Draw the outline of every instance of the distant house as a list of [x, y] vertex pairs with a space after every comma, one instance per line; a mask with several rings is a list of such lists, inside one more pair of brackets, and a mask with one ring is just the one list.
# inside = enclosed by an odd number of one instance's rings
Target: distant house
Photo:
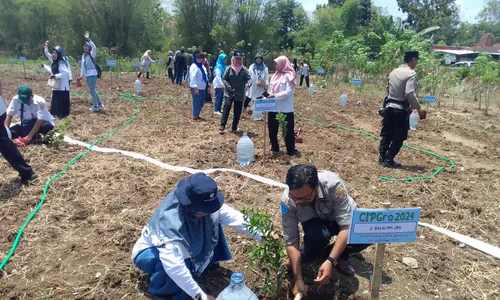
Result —
[[[482, 53], [487, 53], [491, 54], [493, 58], [497, 60], [500, 59], [500, 43], [493, 44], [493, 35], [490, 33], [483, 35], [480, 40], [477, 44], [471, 47], [449, 46], [432, 46], [432, 50], [440, 52], [451, 57], [451, 62], [456, 63], [454, 62], [473, 61]], [[450, 62], [446, 62], [449, 64]]]

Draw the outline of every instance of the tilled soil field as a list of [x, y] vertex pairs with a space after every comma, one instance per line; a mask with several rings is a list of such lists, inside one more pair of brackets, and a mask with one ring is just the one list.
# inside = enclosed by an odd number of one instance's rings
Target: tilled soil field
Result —
[[[144, 99], [137, 99], [138, 114], [132, 122], [121, 128], [136, 109], [126, 96], [121, 96], [114, 90], [119, 83], [125, 92], [130, 92], [135, 77], [130, 73], [112, 81], [107, 73], [97, 85], [106, 110], [98, 115], [89, 111], [90, 97], [84, 88], [73, 88], [71, 97], [73, 122], [65, 135], [89, 143], [101, 138], [112, 128], [121, 127], [97, 146], [137, 152], [171, 165], [201, 169], [232, 168], [283, 182], [288, 168], [296, 163], [314, 163], [318, 168], [337, 172], [346, 183], [350, 194], [362, 208], [379, 208], [385, 202], [391, 202], [393, 207], [422, 207], [421, 220], [499, 246], [500, 242], [498, 224], [500, 209], [500, 123], [498, 118], [484, 116], [473, 109], [454, 111], [445, 100], [441, 108], [429, 108], [428, 119], [420, 123], [419, 130], [410, 132], [408, 144], [454, 160], [456, 166], [450, 170], [450, 162], [404, 147], [398, 158], [406, 167], [399, 170], [385, 169], [378, 164], [378, 141], [367, 135], [334, 126], [326, 127], [296, 117], [296, 128], [302, 128], [305, 142], [297, 145], [301, 155], [298, 159], [282, 155], [270, 157], [268, 140], [264, 157], [264, 123], [254, 121], [245, 113], [239, 129], [248, 132], [255, 144], [256, 163], [241, 168], [236, 162], [236, 144], [240, 136], [229, 132], [221, 135], [217, 131], [219, 119], [214, 116], [212, 104], [204, 105], [201, 122], [192, 121], [189, 89], [171, 85], [164, 76], [156, 76], [145, 86]], [[51, 183], [43, 206], [26, 228], [15, 253], [0, 278], [0, 299], [147, 299], [147, 277], [130, 262], [131, 249], [155, 208], [187, 173], [170, 171], [144, 161], [117, 154], [90, 152], [68, 168], [67, 172]], [[500, 299], [500, 261], [431, 230], [420, 226], [415, 243], [387, 245], [385, 260], [382, 299]], [[40, 178], [29, 186], [18, 187], [12, 184], [17, 174], [0, 158], [2, 173], [0, 180], [0, 260], [7, 255], [22, 224], [40, 201], [45, 183], [64, 168], [69, 161], [86, 149], [64, 143], [57, 147], [34, 145], [20, 149]], [[363, 105], [355, 105], [354, 90], [349, 90], [349, 106], [342, 108], [338, 105], [341, 88], [321, 89], [315, 94], [308, 94], [306, 88], [299, 88], [295, 96], [296, 114], [321, 123], [336, 124], [378, 135], [381, 120], [376, 113], [383, 91], [365, 90], [360, 96]], [[310, 260], [303, 263], [306, 284], [311, 288], [308, 299], [367, 299], [369, 278], [375, 251], [373, 246], [350, 259], [359, 273], [352, 279], [336, 274], [329, 285], [319, 287], [312, 282], [322, 261]], [[279, 197], [283, 191], [240, 175], [219, 172], [211, 175], [218, 183], [229, 205], [239, 209], [256, 208], [267, 211], [280, 229]], [[199, 281], [206, 292], [216, 296], [228, 284], [231, 271], [244, 271], [247, 285], [256, 292], [263, 281], [258, 269], [248, 269], [248, 246], [252, 240], [234, 231], [226, 229], [234, 260], [221, 264], [221, 268], [206, 272]], [[3, 67], [4, 102], [8, 103], [20, 84], [27, 84], [50, 103], [50, 91], [45, 76], [32, 72], [28, 81], [19, 71], [10, 72]], [[380, 176], [405, 178], [431, 175], [442, 166], [447, 168], [432, 179], [403, 182], [381, 180]], [[286, 285], [278, 296], [259, 293], [260, 299], [288, 299], [290, 295]], [[414, 269], [402, 264], [403, 257], [415, 257], [419, 266]]]

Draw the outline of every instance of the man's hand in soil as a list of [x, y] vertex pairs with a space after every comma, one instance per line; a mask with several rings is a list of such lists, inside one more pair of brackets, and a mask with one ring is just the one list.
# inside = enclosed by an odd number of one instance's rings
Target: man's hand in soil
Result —
[[330, 279], [332, 276], [333, 270], [333, 266], [331, 262], [327, 260], [321, 266], [318, 272], [317, 278], [314, 281], [319, 284], [322, 285], [327, 284]]
[[307, 296], [307, 289], [305, 285], [303, 280], [301, 279], [296, 279], [295, 282], [293, 293], [294, 296], [298, 294], [299, 293], [301, 293], [304, 297]]

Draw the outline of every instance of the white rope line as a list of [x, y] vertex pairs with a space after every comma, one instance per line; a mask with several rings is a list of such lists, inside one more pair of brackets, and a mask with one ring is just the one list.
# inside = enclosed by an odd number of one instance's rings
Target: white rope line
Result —
[[[165, 169], [177, 172], [186, 172], [192, 174], [200, 172], [207, 174], [218, 172], [226, 172], [235, 173], [252, 179], [259, 182], [281, 188], [286, 188], [286, 185], [277, 181], [257, 175], [237, 170], [225, 168], [221, 168], [201, 170], [185, 167], [173, 166], [139, 153], [111, 148], [108, 148], [93, 146], [91, 150], [104, 153], [118, 153], [130, 157], [143, 160]], [[432, 229], [470, 246], [485, 253], [500, 259], [500, 248], [461, 234], [424, 222], [419, 222], [419, 225], [428, 228]], [[64, 141], [70, 144], [77, 145], [87, 148], [90, 148], [90, 144], [69, 138], [70, 137], [65, 136]]]

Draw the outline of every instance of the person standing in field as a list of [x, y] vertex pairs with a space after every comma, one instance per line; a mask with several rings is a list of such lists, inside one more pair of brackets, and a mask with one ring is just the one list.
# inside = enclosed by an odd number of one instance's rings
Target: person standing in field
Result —
[[247, 88], [251, 85], [251, 78], [247, 68], [243, 64], [243, 57], [241, 51], [234, 51], [231, 61], [231, 67], [227, 69], [223, 77], [225, 89], [223, 115], [220, 123], [219, 132], [223, 134], [228, 120], [231, 107], [234, 102], [234, 113], [231, 131], [235, 134], [237, 132], [246, 92]]
[[389, 76], [388, 93], [383, 105], [383, 116], [381, 134], [380, 132], [381, 139], [379, 149], [380, 154], [379, 159], [379, 163], [388, 168], [398, 168], [402, 165], [394, 160], [408, 136], [409, 124], [409, 118], [411, 109], [416, 109], [423, 120], [426, 115], [426, 111], [421, 109], [416, 93], [417, 75], [414, 70], [418, 64], [419, 56], [419, 52], [415, 51], [407, 51], [404, 56], [404, 65], [392, 71]]
[[247, 109], [252, 99], [255, 99], [262, 96], [262, 95], [267, 89], [269, 82], [269, 72], [267, 67], [263, 61], [263, 56], [259, 54], [256, 54], [254, 63], [250, 66], [249, 71], [252, 80], [252, 84], [246, 94], [246, 99], [244, 103], [244, 110]]
[[90, 38], [90, 33], [87, 31], [84, 35], [86, 41], [83, 46], [83, 52], [81, 60], [81, 73], [78, 79], [80, 81], [85, 76], [90, 93], [92, 97], [92, 107], [88, 109], [95, 112], [103, 111], [102, 110], [104, 107], [102, 103], [96, 90], [96, 86], [98, 77], [98, 73], [97, 66], [95, 62], [96, 56], [96, 47], [94, 43]]
[[214, 114], [219, 115], [217, 116], [222, 116], [222, 101], [224, 96], [224, 92], [225, 86], [224, 87], [223, 77], [226, 71], [226, 66], [228, 58], [227, 54], [220, 54], [214, 69], [214, 75], [213, 86], [215, 91]]
[[299, 69], [299, 66], [297, 62], [297, 61], [296, 57], [294, 60], [293, 58], [292, 68], [293, 66], [294, 71], [297, 73]]
[[203, 62], [202, 62], [204, 67], [205, 67], [207, 74], [208, 81], [206, 90], [205, 91], [205, 102], [208, 103], [212, 102], [212, 98], [211, 94], [210, 83], [211, 73], [209, 64], [206, 58], [206, 53], [202, 52], [201, 54]]
[[187, 63], [186, 61], [185, 50], [183, 46], [175, 57], [174, 69], [175, 69], [176, 84], [182, 86], [182, 80], [185, 72], [187, 68]]
[[150, 79], [150, 74], [149, 67], [152, 63], [156, 62], [150, 57], [151, 55], [151, 50], [147, 50], [143, 55], [141, 58], [141, 70], [138, 75], [138, 78], [140, 78], [143, 73], [143, 71], [146, 75], [146, 79]]
[[173, 72], [174, 64], [174, 53], [171, 51], [169, 51], [169, 56], [165, 66], [167, 67], [168, 77], [171, 81], [173, 84], [175, 80]]
[[274, 60], [276, 72], [271, 78], [269, 86], [269, 94], [267, 98], [276, 99], [276, 112], [268, 112], [268, 128], [271, 145], [271, 151], [275, 154], [279, 152], [278, 131], [280, 125], [277, 119], [277, 113], [283, 113], [286, 117], [286, 135], [285, 140], [287, 152], [287, 155], [294, 156], [298, 154], [295, 145], [294, 118], [294, 96], [296, 85], [296, 74], [286, 56], [280, 56]]
[[148, 291], [152, 295], [174, 297], [169, 299], [185, 299], [216, 300], [213, 296], [207, 295], [201, 288], [195, 280], [200, 277], [207, 268], [218, 268], [219, 262], [231, 260], [231, 253], [222, 226], [227, 226], [260, 242], [266, 237], [259, 232], [251, 233], [244, 226], [244, 218], [242, 213], [224, 204], [224, 196], [218, 189], [217, 183], [210, 177], [202, 173], [197, 173], [180, 181], [174, 190], [167, 195], [155, 210], [133, 248], [131, 258], [133, 263], [142, 271], [150, 275]]
[[11, 139], [9, 126], [4, 125], [7, 117], [7, 110], [4, 103], [3, 98], [3, 91], [2, 82], [0, 82], [0, 153], [7, 161], [11, 166], [14, 169], [18, 172], [20, 178], [19, 181], [22, 184], [26, 184], [30, 181], [36, 180], [37, 176], [32, 169], [26, 162], [22, 155], [19, 151], [17, 147]]
[[[302, 254], [326, 259], [319, 269], [314, 282], [320, 285], [326, 285], [332, 277], [334, 268], [346, 276], [351, 277], [355, 275], [355, 270], [348, 262], [350, 255], [361, 251], [369, 247], [369, 244], [348, 244], [348, 236], [352, 213], [357, 207], [356, 202], [350, 197], [344, 184], [337, 174], [327, 171], [318, 171], [315, 166], [307, 164], [301, 164], [291, 167], [288, 171], [286, 177], [287, 187], [280, 198], [280, 207], [282, 218], [282, 231], [287, 253], [295, 281], [293, 294], [302, 293], [305, 297], [308, 293], [304, 283], [301, 265]], [[303, 241], [303, 249], [300, 245], [299, 222], [304, 232]], [[338, 236], [332, 246], [331, 241], [333, 236]]]
[[56, 45], [50, 54], [48, 49], [49, 41], [45, 42], [44, 52], [46, 56], [51, 63], [51, 66], [43, 65], [42, 66], [51, 76], [50, 78], [55, 80], [52, 89], [52, 95], [50, 113], [57, 118], [64, 118], [70, 115], [70, 80], [72, 76], [70, 66], [67, 59], [63, 54], [62, 48]]
[[189, 72], [190, 82], [189, 80], [192, 96], [192, 110], [193, 120], [197, 121], [201, 121], [200, 114], [202, 109], [205, 101], [205, 95], [206, 89], [208, 85], [208, 78], [206, 69], [203, 63], [202, 53], [198, 50], [193, 53], [192, 59], [192, 63], [190, 67]]
[[308, 65], [306, 64], [308, 63], [301, 62], [300, 75], [300, 86], [302, 86], [304, 78], [305, 78], [307, 87], [309, 88], [310, 84], [309, 83], [309, 76], [310, 70]]

